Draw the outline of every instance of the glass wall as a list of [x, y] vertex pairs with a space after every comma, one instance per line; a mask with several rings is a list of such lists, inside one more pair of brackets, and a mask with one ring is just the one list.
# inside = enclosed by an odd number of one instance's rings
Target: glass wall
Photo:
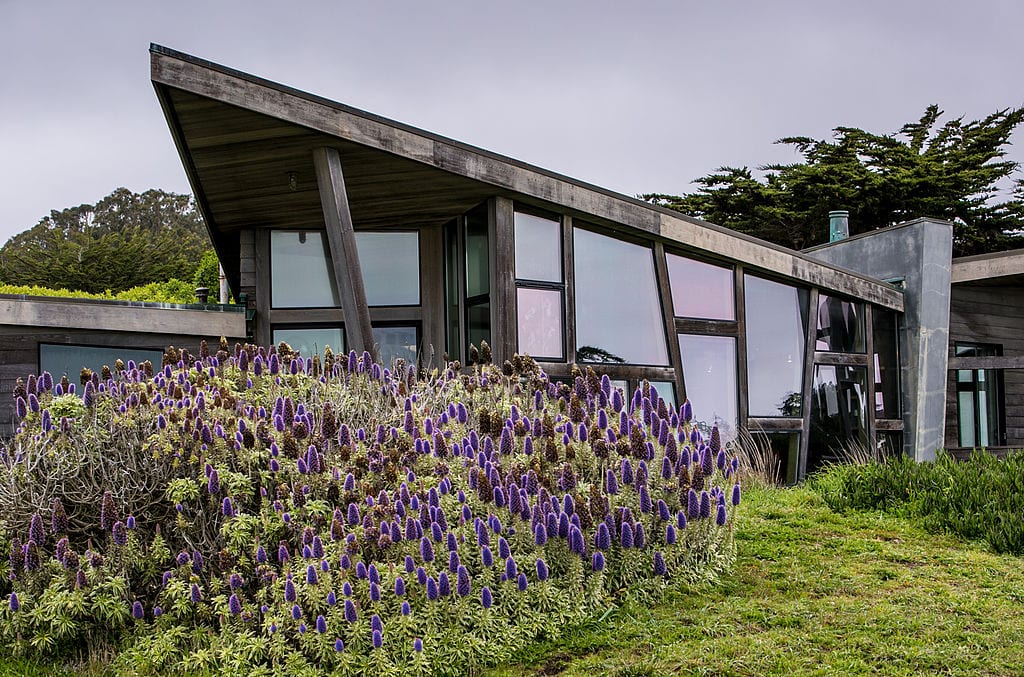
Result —
[[675, 392], [675, 384], [667, 381], [649, 381], [650, 385], [654, 388], [660, 398], [666, 401], [666, 406], [671, 410], [678, 408]]
[[459, 221], [455, 220], [447, 224], [444, 228], [445, 282], [445, 313], [446, 335], [446, 349], [450, 360], [462, 360], [460, 321], [461, 314], [460, 307], [461, 296], [459, 281]]
[[564, 361], [565, 357], [562, 258], [562, 226], [559, 220], [516, 211], [514, 215], [515, 271], [517, 291], [517, 324], [518, 352], [541, 360]]
[[482, 341], [492, 342], [490, 330], [489, 277], [489, 227], [486, 207], [469, 211], [464, 220], [465, 278], [465, 294], [464, 307], [466, 318], [467, 345], [471, 344], [479, 347]]
[[338, 326], [330, 327], [275, 327], [273, 331], [273, 342], [275, 346], [284, 341], [295, 351], [299, 352], [303, 357], [322, 356], [326, 347], [330, 347], [335, 354], [346, 352], [343, 328]]
[[815, 365], [811, 409], [811, 434], [806, 472], [811, 473], [829, 462], [843, 462], [848, 452], [868, 451], [866, 397], [867, 393], [867, 370], [865, 366]]
[[652, 249], [629, 243], [579, 228], [574, 228], [575, 313], [577, 338], [577, 357], [579, 361], [621, 363], [644, 365], [668, 365], [668, 355], [662, 311], [656, 281]]
[[747, 360], [748, 402], [749, 415], [756, 417], [802, 417], [802, 399], [808, 294], [805, 290], [745, 274], [744, 280]]
[[[1004, 445], [1003, 422], [1003, 399], [1000, 370], [990, 369], [958, 369], [956, 375], [957, 411], [960, 446], [970, 448]], [[956, 343], [954, 354], [958, 357], [972, 357], [995, 356], [1002, 354], [1001, 346], [993, 344]]]
[[417, 326], [373, 326], [374, 341], [377, 345], [381, 364], [390, 367], [396, 359], [402, 358], [408, 364], [416, 365], [417, 349], [419, 340]]
[[115, 347], [104, 347], [39, 343], [39, 372], [46, 371], [59, 380], [65, 373], [71, 383], [78, 383], [81, 370], [87, 368], [94, 372], [99, 373], [104, 365], [108, 366], [113, 370], [117, 360], [121, 359], [126, 365], [130, 359], [139, 364], [148, 360], [159, 370], [163, 354], [162, 350], [155, 350]]
[[693, 412], [694, 421], [704, 424], [705, 432], [709, 432], [711, 425], [718, 425], [722, 440], [732, 440], [737, 434], [738, 413], [737, 394], [736, 341], [735, 337], [682, 334], [678, 336], [684, 381]]
[[892, 311], [876, 308], [872, 308], [873, 337], [873, 369], [875, 388], [875, 418], [896, 419], [901, 417], [900, 398], [900, 369], [898, 351], [898, 338], [896, 314]]
[[817, 312], [816, 350], [821, 351], [864, 353], [866, 349], [863, 305], [821, 293], [819, 297]]
[[340, 306], [334, 274], [325, 233], [318, 231], [289, 231], [273, 230], [270, 236], [271, 292], [271, 304], [273, 308], [334, 308]]
[[666, 256], [675, 316], [706, 319], [735, 320], [734, 272], [732, 268], [715, 265], [668, 253]]
[[355, 234], [360, 267], [369, 306], [420, 305], [419, 232], [378, 232], [360, 231]]

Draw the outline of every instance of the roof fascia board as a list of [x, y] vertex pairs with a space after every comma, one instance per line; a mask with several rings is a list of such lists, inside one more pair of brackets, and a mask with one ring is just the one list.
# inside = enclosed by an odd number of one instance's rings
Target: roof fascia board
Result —
[[150, 64], [153, 82], [290, 122], [355, 143], [407, 158], [509, 191], [623, 225], [695, 250], [705, 250], [776, 274], [856, 297], [888, 308], [903, 311], [903, 292], [882, 282], [810, 259], [796, 252], [623, 195], [580, 182], [526, 164], [287, 87], [154, 45]]

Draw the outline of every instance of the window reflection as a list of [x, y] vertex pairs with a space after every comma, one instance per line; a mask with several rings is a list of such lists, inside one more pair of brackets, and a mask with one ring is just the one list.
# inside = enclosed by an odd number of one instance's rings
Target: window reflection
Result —
[[815, 365], [814, 383], [811, 401], [811, 427], [808, 453], [807, 472], [811, 473], [829, 462], [843, 462], [849, 453], [871, 452], [867, 447], [866, 388], [867, 369], [863, 367]]
[[482, 341], [486, 341], [491, 345], [490, 324], [490, 310], [489, 301], [466, 307], [467, 323], [467, 345], [473, 345], [479, 348]]
[[481, 210], [467, 214], [465, 222], [466, 280], [466, 295], [472, 297], [489, 293], [489, 269], [488, 224], [485, 211]]
[[517, 279], [554, 282], [558, 283], [562, 282], [561, 225], [559, 221], [515, 211], [514, 218], [515, 263], [515, 275]]
[[737, 431], [737, 412], [736, 338], [732, 337], [679, 334], [679, 342], [686, 395], [691, 403], [694, 421], [701, 423], [707, 433], [713, 425], [717, 425], [723, 441], [735, 438]]
[[677, 402], [675, 394], [675, 387], [674, 383], [666, 381], [649, 381], [650, 385], [661, 399], [665, 400], [667, 408], [671, 411], [677, 408]]
[[798, 482], [799, 464], [800, 433], [796, 432], [770, 431], [757, 431], [751, 433], [749, 443], [757, 452], [751, 458], [768, 467], [761, 468], [765, 475], [777, 484], [794, 485]]
[[656, 282], [652, 249], [629, 243], [576, 227], [574, 234], [575, 307], [576, 311], [577, 356], [580, 361], [667, 365], [668, 357], [661, 306]]
[[900, 417], [900, 389], [897, 323], [896, 314], [892, 311], [874, 308], [872, 313], [873, 319], [873, 345], [874, 349], [873, 368], [875, 387], [875, 411], [878, 418], [896, 419]]
[[732, 269], [695, 260], [672, 254], [666, 254], [675, 316], [709, 319], [735, 320], [734, 273]]
[[390, 367], [396, 359], [402, 358], [408, 364], [416, 365], [418, 338], [417, 328], [412, 326], [374, 326], [373, 331], [374, 340], [377, 345], [381, 365]]
[[372, 232], [360, 231], [355, 234], [360, 266], [368, 305], [373, 306], [404, 305], [420, 305], [419, 257], [419, 237], [417, 232]]
[[322, 356], [326, 347], [330, 347], [335, 354], [344, 353], [346, 349], [342, 327], [325, 327], [303, 328], [284, 327], [273, 329], [273, 345], [277, 345], [282, 341], [286, 342], [293, 350], [299, 352], [303, 357]]
[[459, 271], [458, 238], [458, 220], [449, 223], [444, 227], [445, 253], [445, 297], [447, 352], [450, 360], [461, 360], [460, 308]]
[[273, 308], [304, 308], [339, 307], [340, 303], [328, 246], [324, 232], [317, 231], [284, 231], [276, 230], [271, 232], [271, 302]]
[[865, 352], [865, 334], [864, 319], [861, 304], [847, 301], [837, 297], [821, 294], [818, 301], [817, 318], [816, 350], [839, 352]]
[[806, 338], [806, 320], [808, 309], [808, 291], [757, 277], [746, 275], [744, 279], [747, 348], [748, 398], [749, 415], [767, 417], [798, 417], [802, 415], [803, 369]]
[[100, 373], [104, 364], [114, 370], [115, 363], [119, 359], [126, 364], [130, 359], [138, 364], [148, 360], [159, 368], [164, 353], [160, 350], [114, 347], [97, 347], [60, 344], [52, 344], [40, 343], [39, 348], [39, 356], [40, 372], [47, 371], [57, 379], [66, 374], [72, 383], [78, 383], [81, 370], [87, 368], [96, 373]]
[[562, 323], [562, 295], [561, 290], [521, 287], [517, 291], [517, 308], [518, 352], [537, 358], [548, 358], [556, 360], [564, 359]]

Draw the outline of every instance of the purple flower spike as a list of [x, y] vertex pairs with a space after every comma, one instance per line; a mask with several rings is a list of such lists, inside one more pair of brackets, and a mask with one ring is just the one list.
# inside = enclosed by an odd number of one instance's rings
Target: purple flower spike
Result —
[[609, 550], [611, 543], [610, 533], [606, 523], [599, 522], [595, 538], [595, 547], [600, 550]]
[[605, 566], [605, 562], [604, 555], [600, 551], [596, 551], [593, 555], [592, 560], [592, 567], [593, 571], [598, 572], [603, 570]]
[[112, 534], [114, 542], [121, 547], [126, 544], [128, 539], [127, 531], [124, 522], [120, 521], [116, 521], [112, 528]]
[[234, 510], [231, 499], [230, 497], [224, 497], [222, 505], [222, 515], [230, 517], [234, 515]]
[[438, 592], [441, 597], [446, 597], [451, 595], [450, 578], [449, 580], [448, 572], [442, 571], [439, 576], [438, 585]]
[[517, 580], [517, 586], [519, 591], [522, 592], [526, 591], [528, 584], [527, 578], [525, 573], [519, 573]]
[[333, 590], [328, 593], [326, 601], [329, 606], [335, 606], [337, 603], [337, 598], [336, 594]]
[[232, 615], [240, 615], [242, 611], [242, 604], [237, 594], [232, 594], [229, 599], [229, 610]]
[[692, 488], [688, 490], [687, 505], [687, 512], [686, 516], [690, 519], [698, 519], [700, 516], [700, 499], [695, 490]]
[[344, 649], [344, 642], [340, 638], [336, 638], [334, 645], [335, 652], [342, 652]]
[[627, 521], [623, 521], [620, 533], [620, 543], [623, 548], [632, 548], [633, 546], [634, 536], [632, 527]]
[[318, 583], [318, 576], [316, 567], [311, 564], [307, 566], [306, 576], [306, 580], [307, 584], [314, 585]]
[[191, 586], [190, 594], [191, 602], [196, 603], [201, 602], [202, 598], [201, 592], [197, 584], [193, 583]]
[[291, 613], [293, 619], [298, 620], [302, 618], [302, 612], [300, 607], [296, 604], [292, 606]]
[[438, 597], [438, 589], [436, 580], [432, 577], [428, 577], [426, 584], [427, 598], [432, 601], [436, 600]]
[[725, 504], [720, 502], [717, 507], [716, 522], [717, 526], [725, 526], [727, 519], [727, 514]]
[[731, 500], [733, 506], [738, 506], [741, 501], [741, 488], [739, 482], [733, 485]]
[[372, 640], [374, 648], [378, 649], [382, 647], [383, 641], [382, 634], [380, 631], [374, 630], [372, 636]]
[[423, 561], [428, 563], [434, 561], [434, 552], [433, 547], [429, 538], [423, 537], [420, 543], [420, 554]]
[[534, 530], [534, 538], [536, 546], [544, 546], [548, 540], [546, 526], [542, 523], [538, 523]]
[[702, 519], [710, 517], [711, 511], [711, 507], [710, 496], [706, 490], [702, 490], [700, 495], [699, 516]]
[[512, 557], [507, 557], [505, 564], [505, 571], [506, 579], [511, 580], [515, 578], [517, 573], [517, 569], [515, 561]]
[[296, 590], [293, 582], [290, 578], [286, 581], [285, 588], [285, 600], [289, 602], [295, 602], [297, 598]]
[[220, 492], [219, 476], [216, 469], [212, 469], [208, 479], [208, 491], [212, 496]]
[[133, 602], [132, 609], [132, 617], [137, 620], [142, 620], [144, 617], [144, 609], [142, 603], [137, 600]]
[[484, 546], [481, 551], [482, 562], [484, 566], [489, 568], [493, 566], [493, 556], [492, 552], [488, 546]]
[[469, 573], [465, 566], [459, 565], [457, 572], [457, 586], [456, 586], [459, 596], [466, 597], [471, 594], [471, 583]]
[[654, 553], [653, 561], [654, 573], [657, 576], [667, 576], [667, 569], [664, 557], [660, 551]]
[[325, 617], [322, 615], [318, 615], [316, 621], [316, 625], [318, 633], [323, 634], [327, 633], [327, 625]]
[[482, 605], [484, 609], [489, 609], [492, 605], [492, 594], [490, 588], [486, 586], [483, 586], [481, 594], [481, 599]]
[[401, 614], [404, 616], [409, 616], [411, 612], [411, 607], [408, 601], [403, 601], [401, 608]]
[[546, 581], [549, 576], [549, 570], [546, 564], [543, 559], [537, 559], [536, 564], [537, 577], [539, 581]]
[[422, 639], [417, 637], [414, 641], [413, 647], [415, 652], [419, 653], [423, 651], [423, 644]]
[[9, 599], [9, 607], [10, 611], [15, 612], [20, 609], [20, 602], [16, 592], [11, 592]]
[[396, 578], [394, 584], [394, 594], [399, 597], [403, 597], [405, 595], [406, 589], [405, 583], [403, 578], [400, 576]]
[[639, 522], [634, 525], [634, 547], [641, 549], [645, 547], [646, 543], [646, 534], [643, 525]]
[[344, 606], [344, 613], [346, 621], [350, 623], [355, 623], [357, 619], [357, 615], [355, 605], [351, 599], [346, 599]]
[[665, 540], [667, 545], [674, 545], [677, 541], [677, 535], [675, 527], [671, 523], [666, 526]]

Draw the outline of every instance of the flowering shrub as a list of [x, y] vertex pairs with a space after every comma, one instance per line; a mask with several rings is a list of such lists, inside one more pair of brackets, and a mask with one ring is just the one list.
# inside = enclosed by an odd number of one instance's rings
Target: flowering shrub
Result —
[[552, 637], [621, 597], [655, 596], [669, 579], [712, 579], [732, 563], [734, 515], [741, 499], [735, 460], [723, 449], [716, 428], [705, 438], [691, 422], [689, 402], [674, 412], [648, 383], [629, 396], [612, 389], [609, 378], [577, 371], [572, 385], [551, 382], [528, 357], [463, 373], [456, 363], [422, 378], [400, 361], [391, 370], [372, 363], [368, 354], [303, 358], [286, 347], [226, 346], [214, 355], [169, 351], [161, 368], [130, 363], [101, 374], [82, 373], [80, 389], [44, 374], [16, 387], [20, 430], [0, 457], [0, 513], [6, 517], [8, 602], [0, 611], [0, 638], [18, 652], [52, 656], [106, 648], [119, 649], [115, 668], [146, 672], [232, 672], [285, 669], [291, 674], [461, 673], [500, 660], [540, 636]]

